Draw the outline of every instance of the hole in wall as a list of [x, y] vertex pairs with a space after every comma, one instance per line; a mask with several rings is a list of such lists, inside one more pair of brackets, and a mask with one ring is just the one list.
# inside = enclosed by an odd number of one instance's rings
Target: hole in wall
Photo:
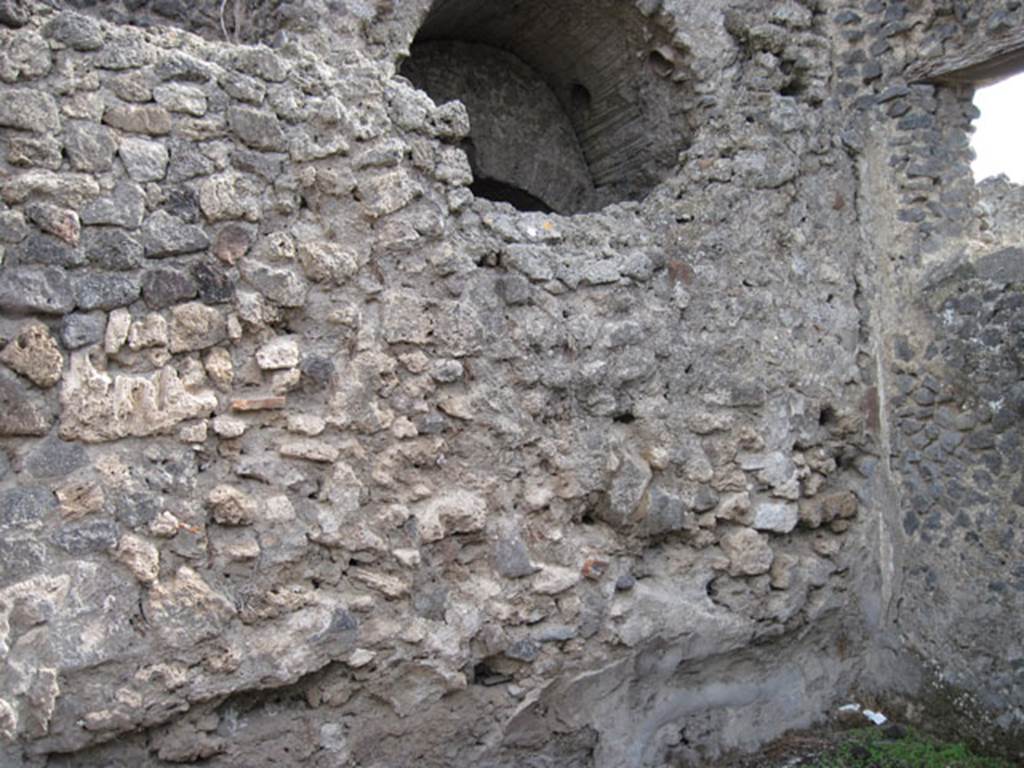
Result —
[[838, 420], [837, 414], [834, 408], [830, 405], [826, 405], [821, 408], [819, 415], [819, 426], [826, 427], [830, 427], [836, 424]]
[[615, 202], [643, 199], [677, 164], [680, 151], [690, 145], [692, 132], [687, 107], [692, 103], [693, 83], [685, 54], [671, 45], [672, 34], [625, 0], [521, 0], [512, 3], [487, 0], [435, 0], [416, 36], [399, 73], [440, 103], [456, 100], [464, 102], [471, 120], [469, 161], [476, 179], [473, 194], [509, 203], [523, 210], [542, 210], [564, 214], [595, 210]]
[[674, 73], [675, 67], [673, 59], [675, 59], [670, 49], [664, 48], [651, 51], [648, 56], [648, 66], [654, 74], [660, 77], [669, 77]]
[[472, 678], [473, 684], [489, 687], [506, 683], [512, 681], [513, 676], [494, 668], [500, 666], [494, 656], [481, 661], [474, 665]]
[[971, 167], [976, 181], [1003, 174], [1016, 184], [1024, 184], [1024, 154], [1021, 150], [1021, 133], [1024, 122], [1024, 72], [976, 90], [974, 103], [982, 115], [974, 122], [974, 132], [971, 142], [976, 157]]
[[509, 203], [519, 210], [526, 212], [533, 211], [548, 213], [554, 212], [543, 200], [512, 184], [478, 175], [475, 176], [470, 188], [474, 195], [495, 201]]

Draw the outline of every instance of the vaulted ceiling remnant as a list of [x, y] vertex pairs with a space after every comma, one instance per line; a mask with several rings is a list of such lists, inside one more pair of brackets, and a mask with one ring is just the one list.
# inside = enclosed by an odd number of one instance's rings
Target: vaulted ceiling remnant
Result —
[[611, 0], [519, 0], [502, 4], [480, 0], [437, 0], [423, 24], [400, 72], [439, 102], [458, 99], [466, 104], [473, 126], [468, 152], [477, 179], [476, 192], [527, 207], [545, 207], [564, 214], [592, 210], [617, 201], [642, 199], [677, 162], [679, 151], [689, 145], [691, 130], [684, 111], [692, 83], [683, 51], [672, 44], [671, 33], [630, 3]]

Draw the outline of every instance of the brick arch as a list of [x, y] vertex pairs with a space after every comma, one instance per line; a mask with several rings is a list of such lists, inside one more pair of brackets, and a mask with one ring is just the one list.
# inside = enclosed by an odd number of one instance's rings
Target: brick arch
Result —
[[[471, 114], [480, 173], [496, 167], [518, 169], [515, 175], [495, 179], [521, 188], [563, 213], [591, 210], [616, 201], [642, 199], [676, 164], [679, 151], [689, 145], [691, 133], [684, 106], [693, 86], [684, 51], [672, 45], [670, 32], [630, 3], [613, 0], [519, 0], [497, 3], [486, 0], [436, 0], [417, 34], [401, 72], [437, 99], [461, 98]], [[517, 141], [502, 143], [491, 141], [496, 135], [516, 137]], [[500, 85], [481, 74], [492, 71]], [[507, 80], [518, 80], [520, 87], [511, 88]]]

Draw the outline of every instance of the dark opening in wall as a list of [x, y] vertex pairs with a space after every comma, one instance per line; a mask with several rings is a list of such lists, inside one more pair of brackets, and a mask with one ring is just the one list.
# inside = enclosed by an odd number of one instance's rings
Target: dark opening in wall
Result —
[[472, 189], [479, 196], [509, 202], [522, 210], [548, 210], [565, 214], [594, 210], [616, 201], [642, 199], [677, 164], [679, 152], [690, 144], [690, 128], [685, 110], [693, 90], [684, 53], [672, 45], [670, 33], [625, 0], [436, 0], [414, 40], [409, 58], [403, 63], [400, 72], [439, 103], [457, 99], [464, 103], [472, 120], [470, 162], [477, 180]]
[[508, 183], [480, 176], [476, 176], [470, 188], [474, 195], [499, 202], [507, 202], [522, 211], [532, 211], [548, 213], [553, 211], [545, 202], [526, 191]]

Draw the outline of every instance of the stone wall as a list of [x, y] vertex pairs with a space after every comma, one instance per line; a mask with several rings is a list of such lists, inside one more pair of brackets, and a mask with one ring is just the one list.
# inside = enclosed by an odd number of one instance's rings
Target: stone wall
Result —
[[891, 401], [895, 429], [894, 464], [902, 485], [902, 529], [908, 540], [908, 557], [897, 622], [905, 646], [924, 660], [940, 697], [952, 699], [953, 708], [971, 720], [975, 734], [1003, 733], [1008, 746], [1021, 744], [1020, 619], [1024, 598], [1024, 569], [1019, 559], [1018, 520], [1024, 496], [1021, 474], [1021, 417], [1024, 412], [1021, 348], [1024, 265], [1021, 248], [1006, 248], [924, 286], [919, 308], [924, 334], [895, 335], [895, 395]]
[[[651, 87], [650, 157], [674, 158], [648, 196], [573, 216], [525, 212], [472, 195], [473, 170], [461, 146], [474, 127], [461, 103], [436, 103], [395, 74], [430, 10], [428, 2], [276, 5], [262, 17], [275, 48], [227, 43], [190, 15], [184, 29], [117, 25], [120, 4], [96, 4], [89, 16], [39, 3], [6, 2], [0, 15], [0, 312], [0, 762], [16, 766], [300, 765], [697, 766], [822, 719], [836, 702], [861, 692], [920, 693], [903, 671], [910, 658], [943, 664], [990, 709], [998, 705], [981, 673], [1013, 671], [1016, 658], [989, 656], [983, 671], [948, 641], [956, 626], [936, 616], [951, 550], [972, 578], [946, 602], [985, 611], [1018, 595], [1013, 577], [989, 578], [1012, 517], [1017, 421], [959, 408], [1012, 385], [1019, 318], [1014, 254], [967, 254], [961, 272], [945, 258], [992, 230], [963, 171], [969, 90], [899, 81], [902, 69], [866, 70], [855, 27], [889, 10], [873, 3], [856, 13], [813, 2], [637, 2], [636, 10], [668, 38], [618, 40], [605, 53], [678, 58], [685, 83]], [[973, 506], [914, 508], [920, 466]], [[313, 29], [296, 21], [314, 8], [334, 14]], [[522, 49], [558, 45], [550, 25]], [[956, 380], [965, 360], [987, 374]], [[938, 171], [912, 172], [932, 154]]]
[[978, 186], [980, 212], [981, 216], [981, 234], [980, 238], [987, 248], [1010, 247], [1018, 246], [1024, 239], [1024, 186], [1010, 182], [1004, 175], [981, 181]]
[[860, 155], [861, 185], [877, 289], [872, 305], [879, 382], [885, 416], [885, 483], [893, 484], [895, 501], [888, 521], [894, 599], [891, 603], [892, 638], [882, 641], [883, 673], [891, 691], [913, 692], [916, 710], [1020, 758], [1022, 685], [1020, 677], [1020, 563], [1015, 522], [1020, 512], [1020, 328], [1021, 232], [1014, 216], [1020, 189], [998, 179], [977, 186], [971, 172], [970, 123], [979, 114], [971, 102], [975, 83], [985, 84], [994, 73], [1006, 74], [1020, 48], [1021, 12], [1020, 4], [868, 3], [840, 10], [834, 18], [845, 45], [840, 93], [849, 100], [851, 112], [844, 140]]

